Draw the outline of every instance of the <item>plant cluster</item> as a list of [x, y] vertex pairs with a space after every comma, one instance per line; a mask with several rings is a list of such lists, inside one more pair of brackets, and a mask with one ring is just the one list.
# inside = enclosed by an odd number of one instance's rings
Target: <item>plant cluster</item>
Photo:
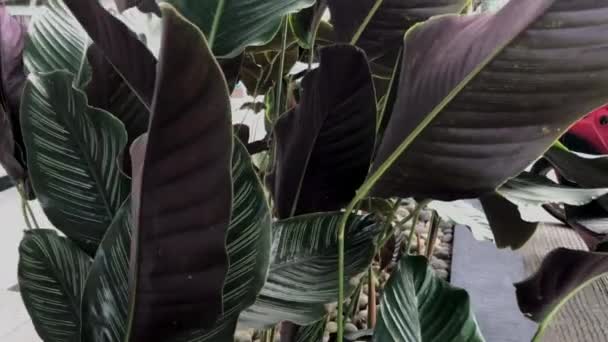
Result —
[[[586, 237], [592, 252], [561, 249], [551, 252], [536, 275], [516, 286], [521, 311], [542, 322], [535, 340], [540, 340], [552, 318], [568, 298], [608, 270], [608, 246], [601, 231], [581, 221], [581, 205], [600, 207], [598, 219], [605, 217], [606, 159], [578, 155], [555, 141], [584, 114], [608, 102], [607, 0], [512, 0], [498, 12], [465, 15], [471, 4], [468, 0], [180, 0], [115, 0], [122, 14], [107, 10], [96, 0], [49, 0], [43, 11], [33, 17], [26, 28], [0, 8], [1, 108], [0, 162], [18, 185], [28, 228], [19, 248], [19, 284], [24, 303], [43, 341], [233, 341], [236, 327], [266, 330], [269, 341], [280, 322], [282, 341], [321, 341], [329, 304], [337, 302], [337, 341], [344, 341], [344, 301], [356, 292], [373, 259], [383, 254], [396, 229], [410, 222], [412, 235], [421, 209], [431, 200], [481, 199], [498, 247], [520, 248], [533, 234], [537, 224], [522, 221], [517, 206], [546, 206]], [[435, 276], [425, 257], [404, 253], [385, 287], [378, 313], [369, 310], [376, 327], [354, 338], [378, 341], [483, 341], [466, 293]], [[248, 127], [232, 124], [230, 94], [239, 81], [255, 99], [264, 94], [264, 101], [245, 104], [263, 114], [269, 136], [250, 143]], [[544, 159], [568, 181], [558, 184], [525, 169], [549, 150]], [[402, 199], [412, 197], [419, 201], [415, 212], [401, 223], [394, 218]], [[37, 199], [56, 230], [39, 227], [28, 204]], [[308, 64], [303, 72], [290, 72], [297, 63]], [[438, 221], [435, 213], [429, 236], [436, 234]], [[141, 20], [136, 26], [128, 11]], [[425, 250], [433, 251], [433, 237]]]

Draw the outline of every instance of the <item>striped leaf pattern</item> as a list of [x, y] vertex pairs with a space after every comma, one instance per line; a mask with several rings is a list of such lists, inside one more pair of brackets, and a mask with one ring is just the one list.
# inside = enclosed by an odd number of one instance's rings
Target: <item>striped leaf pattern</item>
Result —
[[92, 255], [100, 242], [107, 228], [129, 192], [129, 182], [119, 171], [116, 158], [125, 146], [127, 138], [123, 125], [107, 112], [87, 106], [86, 94], [72, 86], [73, 77], [65, 71], [57, 71], [40, 76], [31, 75], [25, 87], [22, 100], [21, 122], [30, 170], [31, 180], [42, 207], [51, 223]]
[[472, 312], [467, 291], [453, 287], [448, 283], [436, 277], [433, 271], [428, 265], [426, 258], [419, 256], [402, 258], [396, 270], [387, 283], [380, 308], [380, 312], [373, 340], [379, 342], [441, 342], [445, 341], [476, 342], [484, 341]]
[[227, 248], [230, 264], [225, 283], [223, 298], [224, 312], [212, 329], [202, 331], [193, 331], [178, 337], [171, 341], [190, 342], [201, 342], [205, 341], [222, 342], [232, 342], [237, 320], [241, 311], [253, 304], [264, 283], [268, 270], [271, 246], [271, 217], [262, 186], [253, 168], [250, 158], [245, 147], [235, 137], [233, 150], [232, 167], [233, 188], [234, 188], [232, 215], [227, 237]]
[[[337, 229], [342, 213], [336, 212], [301, 216], [276, 223], [273, 229], [273, 237], [270, 272], [266, 283], [256, 303], [241, 315], [240, 324], [253, 328], [261, 328], [274, 325], [285, 320], [304, 325], [317, 321], [325, 314], [325, 304], [336, 301], [338, 293], [338, 272], [336, 266], [338, 262], [337, 245]], [[350, 219], [346, 233], [345, 260], [345, 279], [348, 284], [348, 280], [359, 275], [367, 269], [375, 252], [375, 240], [380, 228], [370, 216], [357, 216]]]
[[58, 235], [55, 231], [38, 229], [26, 232], [19, 248], [20, 258], [18, 268], [19, 285], [22, 298], [38, 334], [46, 342], [69, 342], [78, 341], [80, 325], [80, 298], [91, 263], [90, 257], [69, 240]]
[[81, 341], [123, 341], [126, 334], [128, 314], [129, 288], [128, 277], [132, 223], [130, 202], [126, 201], [118, 212], [95, 255], [82, 297], [82, 318]]
[[217, 57], [226, 58], [235, 57], [248, 46], [261, 46], [271, 41], [277, 33], [280, 27], [282, 17], [289, 13], [313, 5], [315, 0], [208, 0], [204, 1], [196, 0], [164, 0], [173, 5], [184, 15], [204, 32], [214, 53]]
[[24, 62], [27, 70], [31, 73], [51, 72], [57, 70], [64, 70], [73, 75], [80, 75], [77, 80], [79, 86], [83, 86], [89, 81], [91, 71], [86, 59], [86, 52], [90, 42], [87, 34], [65, 5], [62, 0], [49, 0], [43, 10], [33, 16], [29, 27], [24, 54]]
[[306, 326], [298, 328], [295, 338], [295, 342], [319, 342], [323, 340], [323, 338], [327, 321], [327, 317], [323, 317], [322, 319], [316, 322]]

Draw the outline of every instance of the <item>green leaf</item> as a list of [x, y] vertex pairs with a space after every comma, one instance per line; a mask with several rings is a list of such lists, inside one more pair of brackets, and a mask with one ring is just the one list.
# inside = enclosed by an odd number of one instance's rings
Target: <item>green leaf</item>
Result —
[[327, 317], [324, 317], [318, 321], [303, 327], [299, 327], [295, 336], [294, 342], [322, 342], [325, 331], [327, 321]]
[[402, 259], [386, 285], [383, 296], [377, 325], [374, 336], [374, 340], [379, 342], [453, 341], [465, 342], [484, 341], [472, 311], [468, 294], [465, 290], [453, 287], [448, 283], [438, 278], [429, 266], [424, 257], [407, 257]]
[[350, 45], [335, 45], [320, 50], [321, 61], [319, 68], [309, 72], [302, 81], [302, 97], [297, 107], [279, 118], [274, 126], [275, 158], [273, 169], [266, 179], [269, 188], [272, 195], [279, 218], [285, 218], [295, 215], [338, 210], [345, 206], [354, 196], [356, 190], [366, 178], [370, 165], [375, 142], [376, 122], [375, 96], [369, 68], [363, 51]]
[[597, 72], [608, 67], [604, 46], [608, 40], [603, 21], [594, 19], [605, 9], [606, 1], [541, 0], [537, 1], [512, 0], [496, 13], [467, 16], [446, 15], [434, 18], [409, 30], [406, 35], [397, 100], [372, 170], [381, 177], [372, 194], [382, 197], [415, 197], [448, 200], [477, 197], [493, 191], [508, 179], [520, 173], [551, 146], [577, 119], [608, 101], [606, 89], [608, 74]]
[[91, 263], [91, 258], [68, 239], [61, 237], [53, 230], [46, 230], [38, 229], [25, 232], [25, 235], [19, 247], [20, 256], [18, 269], [19, 285], [21, 295], [30, 317], [39, 336], [46, 342], [79, 341], [79, 336], [81, 319], [80, 312], [81, 296]]
[[[227, 341], [232, 342], [237, 319], [240, 311], [252, 304], [263, 285], [267, 272], [269, 260], [271, 221], [269, 209], [265, 201], [263, 189], [254, 171], [245, 147], [238, 142], [234, 144], [232, 172], [235, 192], [233, 207], [233, 215], [228, 233], [227, 241], [230, 265], [224, 288], [224, 315], [218, 319], [217, 324], [209, 330], [192, 330], [172, 337], [170, 341], [182, 341], [195, 342], [209, 341], [218, 342]], [[83, 341], [93, 341], [96, 336], [106, 336], [109, 342], [124, 342], [127, 327], [129, 292], [128, 284], [130, 248], [132, 233], [131, 207], [127, 201], [118, 213], [102, 243], [95, 258], [83, 296], [83, 317], [84, 323], [82, 337]]]
[[521, 217], [517, 206], [497, 193], [482, 196], [480, 200], [492, 231], [495, 243], [498, 248], [506, 248], [519, 249], [532, 237], [538, 227], [538, 223], [525, 222]]
[[315, 0], [208, 0], [204, 1], [196, 0], [164, 0], [173, 5], [204, 32], [215, 55], [224, 58], [233, 57], [239, 54], [248, 46], [259, 46], [264, 45], [272, 40], [279, 30], [282, 18], [286, 14], [314, 5]]
[[253, 304], [265, 281], [268, 270], [269, 258], [271, 247], [271, 221], [270, 210], [266, 201], [263, 188], [255, 172], [245, 147], [239, 142], [235, 140], [232, 162], [232, 176], [234, 181], [233, 212], [227, 238], [227, 247], [230, 263], [223, 290], [223, 300], [224, 314], [218, 318], [216, 325], [207, 330], [193, 330], [170, 340], [174, 342], [203, 342], [207, 341], [218, 342], [232, 342], [237, 320], [241, 311]]
[[[262, 328], [274, 325], [281, 321], [289, 321], [304, 326], [320, 319], [326, 312], [325, 305], [335, 301], [338, 294], [338, 272], [336, 266], [338, 261], [337, 246], [337, 228], [343, 213], [336, 212], [301, 216], [277, 222], [273, 229], [273, 244], [270, 271], [266, 282], [255, 304], [241, 314], [239, 324], [253, 328]], [[345, 254], [345, 283], [366, 271], [376, 251], [375, 239], [380, 232], [380, 226], [370, 217], [357, 216], [351, 218], [347, 224]]]
[[79, 88], [83, 88], [90, 79], [90, 68], [86, 62], [86, 52], [90, 43], [87, 33], [83, 29], [64, 4], [62, 0], [49, 0], [47, 5], [40, 11], [32, 17], [27, 36], [24, 57], [25, 66], [30, 73], [41, 73], [59, 70], [64, 70], [75, 76], [76, 83]]
[[[245, 54], [241, 71], [241, 80], [247, 89], [248, 93], [252, 96], [264, 94], [270, 90], [274, 85], [278, 79], [279, 75], [280, 57], [280, 52], [276, 51], [265, 51], [267, 52], [247, 53]], [[285, 62], [282, 76], [285, 77], [289, 72], [298, 60], [299, 56], [299, 49], [295, 43], [288, 46], [285, 52]]]
[[525, 172], [514, 178], [508, 181], [497, 190], [498, 193], [516, 205], [522, 207], [542, 206], [543, 204], [558, 203], [578, 206], [586, 204], [608, 193], [608, 188], [598, 188], [586, 189], [567, 186], [557, 184], [544, 177]]
[[116, 215], [101, 243], [94, 258], [82, 295], [82, 318], [81, 341], [92, 341], [123, 342], [126, 335], [128, 316], [129, 290], [129, 281], [128, 277], [132, 223], [130, 201], [127, 200]]
[[135, 288], [132, 338], [139, 340], [161, 339], [178, 331], [189, 329], [211, 328], [222, 313], [222, 292], [228, 267], [226, 236], [231, 217], [232, 190], [231, 167], [232, 135], [229, 97], [224, 77], [201, 32], [169, 5], [163, 5], [163, 42], [157, 72], [151, 119], [148, 133], [132, 145], [133, 175], [132, 195], [135, 231], [132, 269]]
[[129, 181], [120, 173], [116, 159], [128, 140], [123, 125], [109, 113], [87, 105], [87, 98], [83, 92], [73, 87], [73, 77], [65, 71], [56, 71], [42, 75], [30, 75], [23, 92], [21, 119], [32, 183], [41, 205], [52, 224], [90, 254], [94, 253], [108, 226], [129, 192]]

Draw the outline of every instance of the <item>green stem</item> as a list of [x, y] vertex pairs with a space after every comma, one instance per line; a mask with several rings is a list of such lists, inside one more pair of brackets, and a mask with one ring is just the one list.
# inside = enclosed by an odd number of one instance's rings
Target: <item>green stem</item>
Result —
[[418, 224], [420, 213], [424, 207], [428, 204], [429, 200], [423, 200], [418, 203], [413, 213], [413, 219], [409, 236], [408, 237], [406, 248], [406, 253], [410, 255], [410, 250], [412, 245], [415, 234], [417, 224]]
[[547, 329], [549, 325], [555, 317], [559, 312], [562, 307], [571, 299], [582, 290], [593, 283], [607, 275], [604, 273], [591, 278], [571, 291], [553, 307], [549, 313], [545, 317], [540, 324], [536, 333], [531, 342], [542, 342]]
[[276, 112], [277, 118], [281, 113], [282, 104], [281, 101], [282, 97], [283, 77], [284, 71], [287, 42], [288, 31], [289, 29], [288, 24], [287, 17], [285, 17], [282, 22], [282, 34], [283, 32], [281, 47], [280, 57], [278, 78], [277, 83], [277, 92], [275, 96], [276, 108]]
[[[25, 222], [28, 229], [29, 230], [33, 229], [33, 227], [39, 229], [39, 226], [34, 215], [33, 211], [29, 205], [25, 192], [25, 187], [23, 182], [19, 182], [16, 187], [19, 194], [20, 194], [22, 211]], [[30, 215], [34, 223], [34, 227], [30, 221]]]
[[322, 21], [322, 17], [324, 12], [327, 7], [326, 0], [320, 0], [319, 6], [316, 10], [311, 27], [311, 36], [309, 44], [310, 48], [309, 53], [308, 70], [311, 70], [315, 55], [315, 43], [318, 33], [319, 28]]
[[383, 0], [376, 0], [376, 1], [370, 11], [365, 18], [361, 25], [360, 25], [352, 38], [350, 44], [355, 45], [373, 17], [376, 13], [383, 2]]
[[430, 260], [433, 254], [436, 242], [438, 236], [439, 226], [440, 219], [436, 211], [433, 211], [433, 217], [432, 215], [430, 230], [427, 241], [426, 256], [428, 260]]

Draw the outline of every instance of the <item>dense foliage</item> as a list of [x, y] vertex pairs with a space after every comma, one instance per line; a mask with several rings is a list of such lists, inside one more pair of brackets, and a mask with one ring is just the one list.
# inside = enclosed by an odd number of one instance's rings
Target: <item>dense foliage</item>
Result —
[[[608, 102], [607, 0], [512, 0], [499, 11], [473, 14], [467, 0], [163, 0], [116, 0], [117, 9], [107, 10], [96, 0], [51, 0], [25, 27], [0, 7], [1, 104], [0, 109], [0, 161], [23, 195], [24, 216], [29, 226], [20, 246], [19, 283], [23, 300], [43, 341], [232, 341], [237, 327], [273, 331], [281, 323], [283, 341], [320, 341], [330, 304], [338, 302], [338, 341], [343, 341], [345, 299], [356, 296], [372, 262], [385, 250], [398, 225], [393, 214], [404, 198], [417, 198], [419, 205], [409, 218], [413, 227], [423, 206], [430, 201], [480, 198], [498, 247], [520, 248], [535, 232], [537, 223], [523, 221], [517, 207], [543, 206], [581, 233], [591, 252], [558, 249], [549, 255], [536, 275], [516, 286], [521, 311], [541, 322], [538, 340], [566, 298], [608, 271], [608, 231], [604, 228], [608, 182], [606, 157], [590, 157], [570, 150], [556, 141], [583, 115]], [[424, 256], [403, 255], [385, 287], [375, 326], [366, 333], [374, 341], [483, 341], [467, 293], [436, 277]], [[254, 100], [248, 107], [263, 114], [269, 136], [259, 141], [249, 141], [249, 127], [232, 123], [230, 94], [240, 80]], [[56, 230], [38, 228], [27, 203], [37, 199]], [[538, 174], [552, 168], [559, 172], [560, 185]], [[524, 171], [544, 154], [544, 167]], [[305, 65], [303, 72], [292, 72], [294, 65]]]

